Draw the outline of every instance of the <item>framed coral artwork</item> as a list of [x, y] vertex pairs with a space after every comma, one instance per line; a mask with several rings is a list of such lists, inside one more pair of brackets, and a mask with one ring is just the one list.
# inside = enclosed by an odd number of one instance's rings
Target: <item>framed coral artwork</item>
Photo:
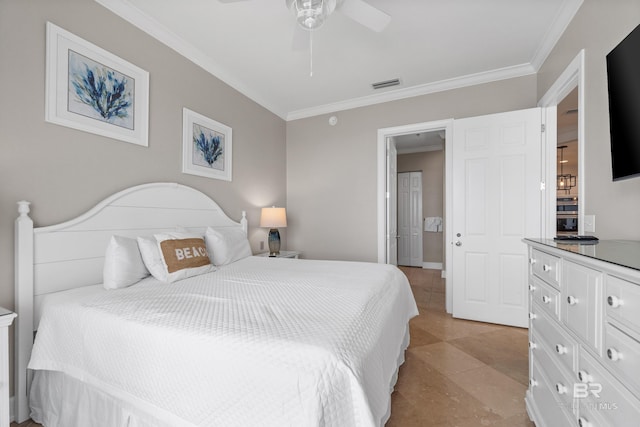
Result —
[[60, 125], [143, 146], [148, 146], [149, 73], [99, 47], [98, 47], [47, 21], [46, 86], [46, 100], [45, 117], [46, 121]]
[[182, 172], [190, 174], [229, 181], [232, 181], [232, 128], [188, 109], [183, 107], [183, 167]]

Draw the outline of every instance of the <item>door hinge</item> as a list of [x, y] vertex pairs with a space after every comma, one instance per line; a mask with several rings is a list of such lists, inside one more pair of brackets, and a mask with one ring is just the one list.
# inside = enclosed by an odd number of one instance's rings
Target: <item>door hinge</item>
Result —
[[390, 194], [391, 193], [387, 192], [386, 191], [385, 196], [388, 200], [390, 198]]
[[541, 132], [543, 132], [543, 134], [546, 130], [546, 126], [545, 124], [541, 124]]
[[546, 189], [546, 183], [544, 182], [540, 182], [540, 190], [543, 191]]

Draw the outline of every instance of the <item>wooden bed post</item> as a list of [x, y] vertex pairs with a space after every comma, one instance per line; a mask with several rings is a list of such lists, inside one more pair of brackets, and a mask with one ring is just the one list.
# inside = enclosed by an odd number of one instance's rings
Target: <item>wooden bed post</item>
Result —
[[27, 366], [30, 356], [33, 343], [33, 299], [34, 295], [33, 288], [33, 241], [34, 237], [32, 220], [29, 216], [30, 209], [28, 201], [19, 201], [18, 206], [19, 217], [15, 221], [15, 310], [18, 315], [15, 323], [14, 338], [14, 348], [15, 352], [14, 365], [14, 385], [15, 421], [19, 423], [23, 422], [29, 418], [28, 391], [30, 382], [28, 376]]

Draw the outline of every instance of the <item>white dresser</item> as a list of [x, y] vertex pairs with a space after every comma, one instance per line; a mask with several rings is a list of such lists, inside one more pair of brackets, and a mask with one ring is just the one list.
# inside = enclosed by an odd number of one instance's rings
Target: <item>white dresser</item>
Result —
[[529, 248], [530, 347], [529, 354], [530, 384], [526, 396], [527, 411], [537, 427], [573, 426], [590, 427], [610, 426], [615, 427], [640, 426], [640, 241], [601, 241], [596, 244], [566, 244], [544, 239], [524, 239]]

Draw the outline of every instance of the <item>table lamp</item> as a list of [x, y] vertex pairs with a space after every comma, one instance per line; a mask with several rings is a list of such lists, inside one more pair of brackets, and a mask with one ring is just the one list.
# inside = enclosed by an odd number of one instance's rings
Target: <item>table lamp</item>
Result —
[[270, 228], [268, 236], [269, 256], [274, 257], [280, 254], [280, 235], [278, 229], [279, 228], [287, 227], [286, 212], [285, 208], [278, 208], [274, 206], [270, 208], [262, 208], [260, 222], [260, 227]]

